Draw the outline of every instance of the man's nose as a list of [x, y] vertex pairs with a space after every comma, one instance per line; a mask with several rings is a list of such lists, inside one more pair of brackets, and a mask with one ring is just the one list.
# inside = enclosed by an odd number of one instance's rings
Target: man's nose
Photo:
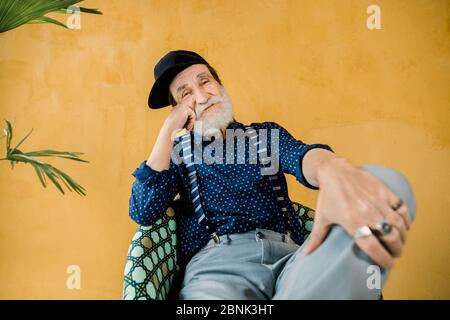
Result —
[[196, 106], [201, 106], [205, 105], [208, 101], [209, 97], [208, 93], [201, 89], [199, 89], [195, 91], [195, 98]]

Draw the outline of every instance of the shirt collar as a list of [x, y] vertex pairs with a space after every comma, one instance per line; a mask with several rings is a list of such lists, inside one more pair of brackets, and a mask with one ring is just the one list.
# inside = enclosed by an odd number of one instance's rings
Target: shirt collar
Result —
[[244, 126], [241, 122], [234, 120], [227, 126], [226, 130], [227, 129], [232, 129], [243, 128]]

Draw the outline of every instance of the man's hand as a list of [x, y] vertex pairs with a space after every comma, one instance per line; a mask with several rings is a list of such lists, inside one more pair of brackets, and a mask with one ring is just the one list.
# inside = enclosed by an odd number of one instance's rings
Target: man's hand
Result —
[[317, 179], [320, 189], [317, 205], [315, 219], [309, 242], [305, 249], [305, 253], [310, 253], [318, 247], [324, 240], [332, 224], [340, 224], [352, 237], [358, 228], [366, 225], [372, 228], [384, 220], [392, 224], [393, 228], [391, 232], [378, 238], [374, 235], [357, 239], [356, 244], [376, 263], [385, 268], [392, 268], [394, 264], [394, 257], [400, 256], [411, 222], [408, 210], [404, 204], [394, 212], [393, 208], [401, 200], [393, 193], [379, 180], [371, 174], [360, 169], [343, 158], [335, 157], [323, 162], [317, 169]]
[[162, 130], [163, 130], [171, 134], [184, 128], [190, 131], [193, 129], [195, 120], [196, 120], [196, 115], [194, 111], [190, 106], [183, 104], [179, 104], [174, 106], [172, 110], [166, 119], [163, 125]]
[[190, 106], [179, 104], [174, 107], [166, 119], [160, 131], [152, 151], [146, 163], [151, 169], [158, 171], [166, 170], [169, 168], [173, 145], [173, 138], [180, 130], [184, 128], [191, 132], [193, 128], [196, 117], [195, 113]]

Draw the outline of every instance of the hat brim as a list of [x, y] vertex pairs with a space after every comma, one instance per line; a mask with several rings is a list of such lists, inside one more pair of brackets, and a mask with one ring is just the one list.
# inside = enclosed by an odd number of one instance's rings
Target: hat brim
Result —
[[148, 106], [152, 109], [158, 109], [166, 107], [170, 104], [168, 97], [170, 84], [175, 77], [179, 73], [188, 67], [194, 64], [198, 64], [198, 62], [190, 62], [188, 63], [180, 64], [169, 69], [164, 72], [155, 82], [151, 89], [148, 99]]

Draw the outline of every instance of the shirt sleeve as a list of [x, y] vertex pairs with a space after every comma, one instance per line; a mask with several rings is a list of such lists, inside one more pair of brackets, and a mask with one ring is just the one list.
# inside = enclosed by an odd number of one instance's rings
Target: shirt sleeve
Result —
[[179, 190], [181, 184], [178, 170], [174, 163], [170, 161], [169, 169], [161, 171], [156, 171], [151, 168], [143, 161], [140, 165], [132, 174], [136, 179], [133, 184], [129, 204], [129, 216], [137, 223], [143, 225], [151, 225], [158, 220], [167, 209]]
[[310, 150], [317, 148], [325, 149], [334, 152], [331, 147], [325, 144], [306, 144], [301, 141], [294, 138], [286, 129], [274, 122], [268, 122], [268, 133], [271, 138], [269, 142], [270, 144], [272, 139], [271, 129], [278, 129], [279, 141], [279, 164], [282, 172], [290, 174], [296, 177], [297, 180], [303, 185], [311, 189], [320, 189], [312, 185], [308, 182], [303, 174], [302, 165], [305, 154]]

